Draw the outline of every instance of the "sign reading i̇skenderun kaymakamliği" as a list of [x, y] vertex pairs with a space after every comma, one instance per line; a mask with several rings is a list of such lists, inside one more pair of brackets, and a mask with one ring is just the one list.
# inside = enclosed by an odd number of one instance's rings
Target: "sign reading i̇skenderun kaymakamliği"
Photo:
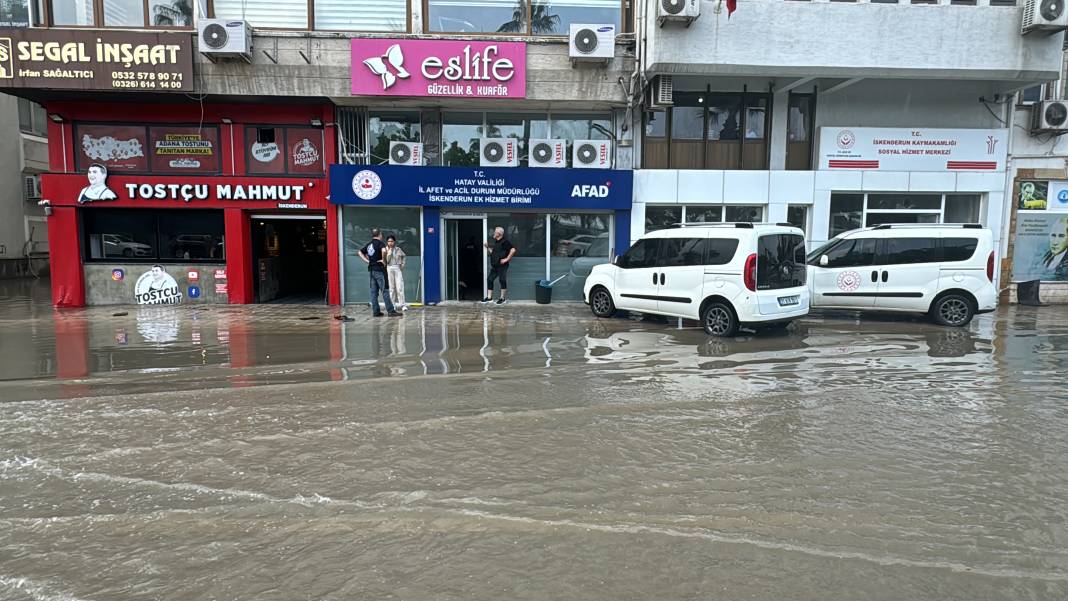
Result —
[[560, 209], [611, 210], [630, 209], [632, 201], [632, 172], [620, 170], [463, 167], [429, 167], [374, 165], [331, 165], [330, 170], [332, 204], [357, 205], [384, 205], [437, 206], [445, 208], [499, 208], [512, 210], [537, 209]]
[[90, 30], [24, 29], [2, 28], [0, 32], [0, 88], [59, 89], [176, 92], [188, 92], [194, 90], [192, 36], [188, 33], [156, 33]]

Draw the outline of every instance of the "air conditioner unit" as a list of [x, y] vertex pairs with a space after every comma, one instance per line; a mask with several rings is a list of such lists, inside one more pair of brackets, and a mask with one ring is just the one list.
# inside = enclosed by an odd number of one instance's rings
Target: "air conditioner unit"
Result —
[[1068, 29], [1068, 11], [1065, 6], [1065, 0], [1026, 0], [1022, 21], [1021, 30], [1024, 35], [1037, 31], [1043, 31], [1051, 33]]
[[559, 168], [566, 167], [566, 140], [554, 139], [531, 139], [528, 141], [529, 163], [529, 167], [544, 167]]
[[684, 22], [687, 27], [700, 16], [700, 0], [658, 0], [657, 9], [657, 18], [658, 24], [662, 26], [666, 21]]
[[40, 175], [24, 175], [24, 200], [29, 201], [36, 201], [40, 200], [42, 195], [41, 190]]
[[1032, 115], [1031, 132], [1068, 132], [1068, 102], [1062, 100], [1041, 101], [1032, 105]]
[[515, 167], [519, 164], [517, 139], [511, 138], [480, 138], [480, 166], [505, 167]]
[[608, 169], [612, 166], [612, 143], [607, 140], [574, 140], [572, 154], [572, 168]]
[[219, 19], [199, 19], [198, 24], [198, 50], [210, 59], [231, 57], [236, 58], [242, 58], [251, 63], [252, 47], [252, 29], [248, 22]]
[[578, 61], [587, 62], [600, 62], [607, 63], [615, 56], [615, 26], [611, 24], [570, 24], [569, 55], [573, 63]]
[[661, 109], [673, 105], [673, 77], [670, 75], [657, 75], [649, 87], [648, 100], [646, 104], [648, 109]]
[[391, 141], [389, 149], [389, 165], [414, 165], [418, 166], [423, 164], [423, 144], [411, 142]]

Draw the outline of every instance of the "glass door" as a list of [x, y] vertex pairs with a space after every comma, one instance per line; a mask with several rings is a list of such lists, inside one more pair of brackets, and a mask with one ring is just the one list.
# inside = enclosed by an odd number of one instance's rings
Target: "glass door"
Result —
[[445, 216], [444, 256], [445, 260], [445, 300], [460, 301], [478, 301], [485, 295], [485, 282], [487, 274], [485, 246], [486, 218], [482, 215]]

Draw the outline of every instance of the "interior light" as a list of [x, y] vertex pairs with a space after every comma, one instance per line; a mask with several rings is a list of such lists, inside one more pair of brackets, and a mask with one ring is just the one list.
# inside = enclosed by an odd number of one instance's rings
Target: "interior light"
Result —
[[704, 102], [704, 98], [705, 97], [701, 96], [698, 99], [699, 104]]

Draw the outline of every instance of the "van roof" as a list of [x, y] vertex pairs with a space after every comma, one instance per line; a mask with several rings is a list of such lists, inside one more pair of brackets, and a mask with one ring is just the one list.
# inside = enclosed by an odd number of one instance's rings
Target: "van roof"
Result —
[[980, 235], [992, 237], [992, 231], [980, 224], [884, 224], [876, 226], [860, 228], [843, 233], [838, 236], [843, 237], [872, 232], [899, 232], [902, 236], [929, 235], [940, 235], [953, 237], [962, 236], [973, 236]]
[[718, 223], [691, 222], [677, 224], [677, 227], [661, 229], [645, 233], [643, 237], [699, 237], [707, 235], [736, 238], [740, 238], [747, 235], [751, 232], [770, 233], [792, 233], [804, 236], [804, 232], [800, 229], [789, 224], [734, 222]]

